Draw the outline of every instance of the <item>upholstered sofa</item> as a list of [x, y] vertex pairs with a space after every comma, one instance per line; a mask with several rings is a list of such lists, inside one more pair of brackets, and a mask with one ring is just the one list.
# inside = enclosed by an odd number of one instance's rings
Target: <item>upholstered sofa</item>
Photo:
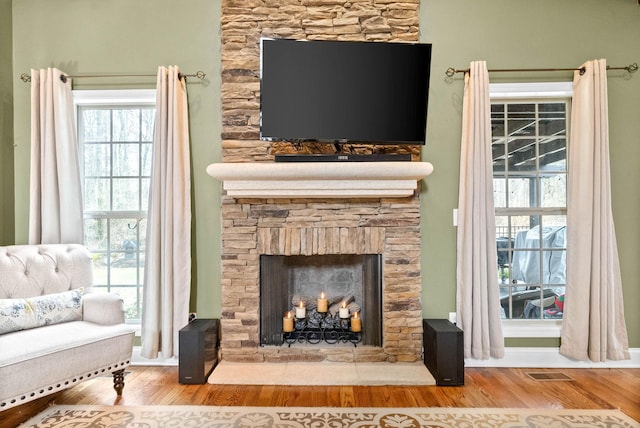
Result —
[[90, 254], [84, 246], [75, 244], [54, 244], [50, 245], [20, 245], [0, 247], [0, 412], [12, 407], [69, 387], [82, 381], [112, 372], [117, 396], [121, 395], [124, 384], [124, 369], [129, 365], [133, 347], [134, 329], [124, 324], [124, 311], [122, 299], [115, 294], [92, 289], [93, 267]]

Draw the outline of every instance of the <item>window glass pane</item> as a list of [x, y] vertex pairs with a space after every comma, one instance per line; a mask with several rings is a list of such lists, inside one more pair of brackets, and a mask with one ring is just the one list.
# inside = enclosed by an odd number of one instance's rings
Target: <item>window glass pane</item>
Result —
[[534, 184], [534, 178], [510, 178], [508, 181], [508, 196], [507, 201], [508, 207], [513, 208], [536, 207], [536, 198], [533, 186]]
[[[550, 226], [559, 227], [566, 227], [566, 215], [562, 214], [556, 215], [547, 215], [541, 216], [541, 220], [542, 224], [546, 227]], [[567, 245], [562, 245], [565, 246]]]
[[539, 161], [541, 171], [550, 172], [566, 172], [566, 137], [551, 137], [541, 141], [539, 145], [540, 148]]
[[92, 250], [93, 266], [93, 280], [94, 286], [108, 286], [109, 282], [108, 258], [107, 253]]
[[553, 299], [553, 304], [548, 305], [545, 309], [543, 315], [544, 319], [562, 319], [564, 309], [564, 305], [565, 287], [554, 287], [553, 291], [555, 295]]
[[492, 135], [495, 137], [503, 136], [506, 135], [505, 128], [505, 105], [496, 103], [491, 105], [491, 117]]
[[148, 206], [149, 201], [150, 179], [146, 178], [142, 178], [140, 179], [141, 187], [141, 201], [142, 207], [146, 210]]
[[108, 178], [85, 178], [84, 187], [84, 197], [85, 211], [101, 211], [110, 209], [110, 189], [109, 185], [110, 181]]
[[125, 315], [126, 319], [132, 319], [137, 320], [141, 318], [141, 307], [140, 302], [142, 302], [141, 288], [135, 287], [112, 287], [111, 290], [119, 294], [123, 299], [125, 303], [124, 305]]
[[102, 177], [109, 176], [110, 172], [110, 151], [109, 153], [110, 146], [107, 144], [91, 144], [87, 143], [83, 145], [84, 159], [84, 172], [85, 176]]
[[104, 251], [107, 249], [108, 235], [108, 225], [106, 219], [95, 219], [89, 218], [84, 220], [84, 234], [85, 244], [90, 251]]
[[149, 108], [145, 109], [142, 109], [141, 134], [140, 140], [143, 141], [149, 142], [153, 141], [154, 126], [155, 120], [155, 109]]
[[148, 143], [142, 143], [141, 146], [141, 169], [142, 167], [141, 174], [143, 176], [151, 176], [152, 154], [152, 144]]
[[495, 218], [496, 232], [496, 236], [500, 237], [504, 237], [509, 236], [509, 216], [503, 215], [496, 215]]
[[137, 262], [135, 254], [127, 255], [120, 253], [111, 253], [111, 266], [110, 270], [111, 278], [111, 286], [122, 285], [136, 285], [138, 280], [137, 273]]
[[510, 216], [511, 224], [511, 236], [514, 240], [514, 248], [525, 248], [525, 241], [526, 235], [530, 230], [533, 227], [538, 224], [539, 224], [540, 220], [539, 216], [532, 215], [532, 216]]
[[508, 167], [510, 172], [531, 172], [536, 171], [537, 165], [537, 147], [535, 138], [519, 138], [515, 139], [510, 139], [508, 145]]
[[496, 216], [496, 245], [497, 253], [498, 279], [500, 284], [506, 284], [510, 283], [510, 269], [513, 246], [513, 239], [510, 237], [509, 216]]
[[140, 154], [139, 153], [139, 144], [113, 144], [113, 176], [134, 176], [139, 175]]
[[113, 111], [113, 141], [140, 141], [140, 110], [136, 108], [137, 109], [119, 109]]
[[538, 103], [539, 115], [539, 129], [538, 134], [542, 136], [549, 136], [566, 135], [566, 103]]
[[552, 251], [547, 251], [543, 252], [543, 259], [546, 264], [544, 271], [545, 276], [543, 282], [546, 284], [566, 284], [566, 250], [554, 250]]
[[[540, 263], [539, 250], [534, 247], [514, 251], [513, 256], [511, 270], [510, 272], [513, 284], [532, 285], [539, 284], [540, 278]], [[536, 233], [532, 233], [524, 236], [529, 238], [527, 242], [531, 242], [532, 247], [538, 243], [533, 237]], [[520, 244], [524, 245], [524, 241]]]
[[507, 146], [504, 143], [504, 139], [494, 139], [492, 143], [492, 153], [493, 169], [494, 175], [501, 174], [505, 172], [505, 166], [507, 158], [506, 151]]
[[567, 186], [566, 179], [566, 174], [546, 174], [541, 176], [540, 180], [541, 192], [541, 207], [566, 207], [566, 190]]
[[110, 230], [111, 234], [110, 239], [110, 249], [113, 253], [119, 251], [122, 257], [131, 258], [130, 255], [138, 250], [138, 229], [137, 231], [138, 222], [136, 218], [127, 218], [123, 219], [110, 219]]
[[113, 179], [113, 210], [122, 211], [132, 211], [140, 209], [139, 179], [135, 178], [120, 178], [116, 179]]
[[84, 142], [101, 142], [110, 141], [110, 127], [111, 123], [110, 118], [110, 110], [100, 109], [82, 109], [82, 130], [78, 133]]
[[[545, 284], [559, 284], [564, 285], [566, 282], [566, 215], [546, 215], [541, 217], [542, 230], [544, 231], [544, 237], [542, 245], [543, 249], [550, 249], [552, 250], [543, 251], [542, 256], [543, 268], [542, 266], [543, 274], [542, 282]], [[555, 287], [551, 289], [559, 293], [564, 291], [562, 289]]]
[[[137, 244], [138, 244], [139, 250], [142, 254], [141, 254], [144, 258], [144, 254], [146, 241], [147, 219], [145, 218], [141, 218], [138, 223], [138, 236], [139, 236]], [[144, 260], [142, 260], [142, 264], [144, 265]]]
[[502, 208], [506, 207], [506, 179], [502, 178], [493, 178], [494, 198], [494, 204], [496, 208]]
[[532, 136], [536, 134], [536, 113], [535, 104], [507, 104], [507, 125], [508, 135], [513, 136]]

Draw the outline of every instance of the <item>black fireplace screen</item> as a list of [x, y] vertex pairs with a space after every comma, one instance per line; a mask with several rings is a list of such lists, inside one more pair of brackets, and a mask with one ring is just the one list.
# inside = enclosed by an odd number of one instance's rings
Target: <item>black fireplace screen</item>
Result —
[[300, 303], [311, 313], [316, 310], [317, 300], [323, 292], [328, 302], [327, 316], [339, 317], [339, 309], [345, 301], [352, 316], [357, 311], [362, 323], [362, 345], [382, 346], [382, 266], [380, 254], [367, 254], [363, 255], [330, 255], [296, 256], [264, 255], [260, 256], [260, 345], [283, 345], [283, 318], [289, 310], [295, 316]]

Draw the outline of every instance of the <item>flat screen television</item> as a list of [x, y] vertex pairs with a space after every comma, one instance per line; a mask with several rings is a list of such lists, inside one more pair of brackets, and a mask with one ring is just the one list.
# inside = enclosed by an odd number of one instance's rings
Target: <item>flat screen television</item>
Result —
[[261, 96], [260, 139], [270, 141], [352, 143], [393, 144], [425, 144], [428, 95], [432, 45], [420, 43], [375, 42], [273, 39], [261, 39]]

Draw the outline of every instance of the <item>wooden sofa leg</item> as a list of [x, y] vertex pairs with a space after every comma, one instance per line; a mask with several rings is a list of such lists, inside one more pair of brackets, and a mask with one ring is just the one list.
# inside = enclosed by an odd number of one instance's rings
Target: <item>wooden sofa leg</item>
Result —
[[122, 391], [124, 387], [124, 369], [121, 369], [114, 372], [113, 371], [114, 384], [114, 388], [116, 391], [118, 396], [122, 396]]

